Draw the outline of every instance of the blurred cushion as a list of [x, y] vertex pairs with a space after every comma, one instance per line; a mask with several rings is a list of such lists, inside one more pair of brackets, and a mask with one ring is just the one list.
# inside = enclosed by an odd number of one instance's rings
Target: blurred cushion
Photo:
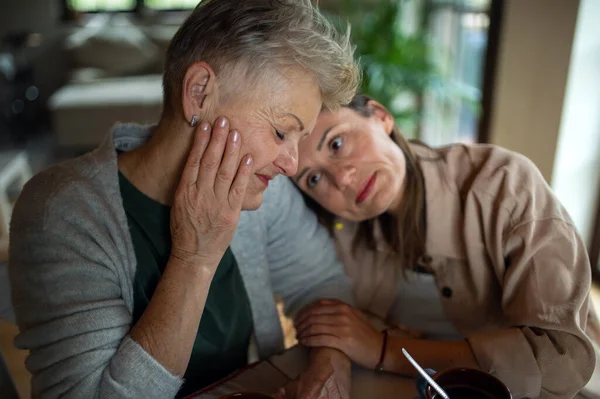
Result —
[[91, 20], [84, 26], [69, 36], [66, 41], [66, 48], [71, 54], [77, 68], [94, 68], [102, 70], [107, 74], [114, 76], [141, 73], [154, 67], [159, 57], [159, 48], [143, 33], [142, 29], [123, 18], [117, 20], [104, 15], [100, 15]]
[[98, 68], [77, 68], [70, 71], [69, 76], [69, 81], [74, 83], [78, 83], [93, 82], [103, 79], [111, 77], [105, 70]]
[[55, 143], [58, 148], [85, 149], [90, 149], [98, 146], [116, 122], [133, 122], [143, 124], [152, 124], [158, 122], [162, 109], [163, 92], [162, 87], [162, 75], [155, 75], [108, 78], [86, 83], [71, 83], [63, 87], [53, 94], [48, 103], [52, 114], [53, 130], [56, 139]]

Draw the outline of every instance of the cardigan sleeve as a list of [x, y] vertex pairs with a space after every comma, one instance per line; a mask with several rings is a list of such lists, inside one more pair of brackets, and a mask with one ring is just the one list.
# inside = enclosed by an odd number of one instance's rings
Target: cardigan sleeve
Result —
[[132, 316], [124, 298], [123, 285], [133, 277], [126, 274], [127, 268], [115, 266], [124, 261], [115, 245], [116, 237], [111, 226], [111, 208], [102, 202], [102, 198], [83, 182], [73, 182], [58, 190], [54, 188], [56, 181], [37, 177], [27, 184], [16, 205], [11, 225], [9, 271], [13, 302], [20, 333], [14, 342], [18, 348], [30, 350], [26, 365], [32, 376], [32, 396], [42, 398], [131, 398], [135, 397], [156, 398], [174, 397], [183, 381], [170, 373], [129, 336]]

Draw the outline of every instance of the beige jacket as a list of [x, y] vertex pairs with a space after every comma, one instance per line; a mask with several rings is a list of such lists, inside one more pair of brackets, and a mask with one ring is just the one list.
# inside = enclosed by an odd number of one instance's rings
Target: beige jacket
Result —
[[[508, 385], [515, 397], [571, 398], [590, 380], [597, 358], [590, 337], [599, 338], [599, 325], [590, 305], [591, 269], [585, 246], [567, 214], [533, 163], [524, 157], [497, 147], [485, 145], [457, 145], [434, 150], [417, 144], [411, 144], [423, 173], [426, 191], [427, 253], [420, 258], [419, 265], [434, 274], [445, 311], [457, 329], [468, 341], [481, 369], [497, 375]], [[336, 230], [338, 251], [355, 283], [355, 293], [359, 306], [383, 318], [387, 317], [401, 273], [400, 260], [388, 253], [382, 241], [377, 252], [360, 250], [355, 259], [350, 251], [356, 225], [344, 221], [342, 230]]]

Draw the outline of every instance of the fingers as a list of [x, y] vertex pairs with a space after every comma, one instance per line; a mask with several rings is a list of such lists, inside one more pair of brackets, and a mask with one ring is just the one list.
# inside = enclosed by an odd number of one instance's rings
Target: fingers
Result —
[[295, 327], [298, 335], [304, 330], [308, 327], [315, 324], [320, 324], [338, 326], [345, 324], [347, 319], [340, 315], [315, 315], [304, 319], [299, 323], [295, 323], [294, 327]]
[[227, 118], [223, 117], [218, 117], [212, 129], [210, 141], [200, 162], [200, 166], [198, 174], [198, 183], [204, 185], [211, 187], [214, 187], [215, 178], [221, 164], [229, 134], [229, 122]]
[[321, 315], [346, 314], [351, 312], [352, 308], [346, 304], [342, 302], [327, 305], [322, 303], [326, 300], [322, 300], [315, 303], [315, 304], [305, 308], [300, 312], [296, 318], [296, 324], [300, 324], [306, 319], [312, 316]]
[[336, 337], [329, 335], [318, 335], [304, 338], [299, 342], [303, 345], [307, 347], [327, 347], [339, 350], [345, 353], [344, 349], [340, 340]]
[[305, 338], [321, 335], [329, 335], [341, 339], [341, 330], [343, 329], [338, 326], [325, 324], [311, 324], [301, 331], [297, 333], [297, 337], [299, 341]]
[[228, 135], [225, 148], [216, 175], [214, 183], [214, 192], [216, 197], [220, 199], [225, 199], [228, 195], [239, 164], [241, 141], [240, 133], [236, 130], [231, 130]]
[[211, 133], [211, 128], [210, 124], [206, 122], [202, 122], [196, 129], [195, 134], [194, 141], [182, 174], [181, 181], [185, 185], [190, 185], [196, 183], [198, 179], [198, 173], [201, 161], [210, 141]]
[[231, 185], [228, 198], [229, 204], [231, 208], [237, 210], [241, 209], [252, 171], [253, 160], [252, 155], [248, 154], [243, 157], [240, 163], [236, 174], [235, 179]]

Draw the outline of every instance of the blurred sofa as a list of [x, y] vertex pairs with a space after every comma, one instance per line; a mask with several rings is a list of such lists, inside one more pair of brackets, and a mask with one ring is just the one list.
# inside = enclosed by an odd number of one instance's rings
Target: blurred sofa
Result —
[[162, 71], [166, 49], [178, 25], [136, 25], [123, 16], [98, 15], [90, 20], [83, 26], [74, 30], [65, 40], [65, 52], [71, 66], [68, 83], [55, 92], [48, 102], [57, 149], [86, 150], [97, 146], [116, 122], [154, 123], [158, 121], [162, 107]]

